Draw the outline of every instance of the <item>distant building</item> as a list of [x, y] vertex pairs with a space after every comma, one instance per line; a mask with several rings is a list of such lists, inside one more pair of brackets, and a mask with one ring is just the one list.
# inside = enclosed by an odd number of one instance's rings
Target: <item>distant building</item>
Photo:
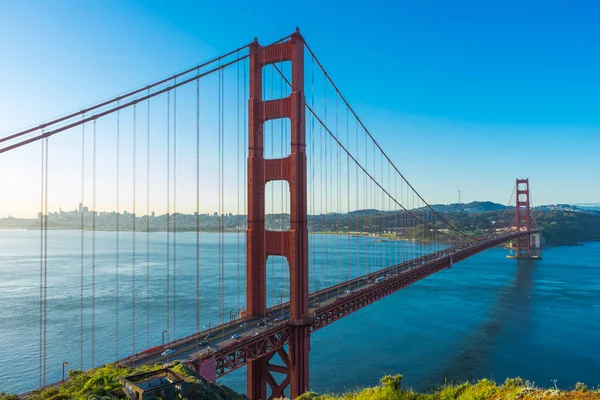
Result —
[[151, 218], [155, 218], [155, 213], [153, 210], [151, 213]]
[[218, 212], [214, 212], [213, 216], [216, 217], [218, 217], [218, 215], [219, 217]]

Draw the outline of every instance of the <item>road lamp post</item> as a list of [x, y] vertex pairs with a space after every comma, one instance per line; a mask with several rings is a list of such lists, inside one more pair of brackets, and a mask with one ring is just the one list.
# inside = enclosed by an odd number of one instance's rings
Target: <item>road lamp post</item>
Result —
[[282, 320], [284, 316], [284, 307], [283, 300], [284, 294], [282, 291], [281, 296], [281, 316]]
[[162, 335], [162, 347], [164, 348], [165, 343], [164, 334], [169, 332], [167, 331], [169, 330], [163, 330]]
[[68, 365], [68, 362], [64, 361], [62, 364], [62, 382], [66, 381], [65, 380], [65, 365]]

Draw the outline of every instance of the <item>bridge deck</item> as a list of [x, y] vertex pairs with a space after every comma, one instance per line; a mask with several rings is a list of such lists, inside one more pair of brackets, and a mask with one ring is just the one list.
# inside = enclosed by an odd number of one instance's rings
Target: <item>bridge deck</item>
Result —
[[[120, 361], [124, 364], [134, 366], [156, 362], [179, 360], [188, 363], [197, 371], [202, 361], [215, 357], [218, 378], [244, 365], [249, 361], [271, 354], [287, 344], [290, 334], [287, 328], [291, 322], [287, 321], [289, 302], [267, 310], [272, 317], [269, 322], [259, 318], [247, 319], [238, 319], [189, 336], [167, 344], [163, 347], [144, 352]], [[411, 260], [313, 293], [309, 297], [309, 317], [311, 331], [315, 331], [345, 316], [443, 269], [480, 252], [529, 233], [524, 231], [520, 231], [487, 237], [465, 244], [452, 247]], [[167, 357], [160, 355], [165, 348], [173, 349], [175, 353]]]

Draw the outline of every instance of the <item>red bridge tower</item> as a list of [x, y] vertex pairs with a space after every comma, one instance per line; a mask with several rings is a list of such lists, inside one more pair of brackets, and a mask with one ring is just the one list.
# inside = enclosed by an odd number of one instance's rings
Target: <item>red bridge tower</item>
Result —
[[515, 225], [517, 230], [530, 232], [529, 234], [520, 237], [515, 240], [515, 248], [516, 252], [514, 258], [521, 259], [541, 259], [541, 237], [538, 228], [532, 224], [532, 219], [530, 205], [530, 191], [528, 179], [516, 179], [516, 214]]
[[[304, 41], [297, 30], [288, 41], [261, 48], [256, 39], [250, 47], [249, 147], [248, 168], [248, 209], [246, 297], [247, 295], [247, 317], [264, 317], [266, 313], [266, 264], [268, 256], [285, 256], [288, 262], [290, 271], [290, 311], [291, 337], [287, 354], [282, 348], [278, 352], [285, 366], [270, 364], [274, 354], [247, 362], [247, 395], [251, 400], [267, 399], [267, 383], [270, 388], [272, 397], [281, 397], [286, 386], [290, 385], [290, 395], [293, 399], [309, 389], [309, 351], [310, 347], [308, 305], [308, 259], [306, 146], [305, 141], [304, 49]], [[290, 230], [282, 233], [265, 230], [265, 188], [268, 181], [287, 180], [290, 191]], [[290, 60], [292, 72], [292, 90], [290, 96], [266, 101], [262, 99], [262, 76], [264, 66]], [[264, 159], [264, 125], [267, 121], [287, 117], [291, 123], [291, 154], [285, 158]], [[287, 375], [279, 385], [270, 372], [275, 372]]]

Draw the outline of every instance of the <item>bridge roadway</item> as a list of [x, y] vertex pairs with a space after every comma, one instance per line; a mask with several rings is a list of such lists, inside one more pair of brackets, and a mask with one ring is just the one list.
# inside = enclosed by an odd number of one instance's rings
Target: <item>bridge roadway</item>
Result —
[[[217, 378], [244, 365], [247, 361], [271, 354], [286, 345], [289, 338], [289, 303], [267, 309], [268, 318], [258, 318], [238, 319], [189, 336], [120, 360], [121, 364], [133, 366], [178, 360], [189, 365], [198, 372], [202, 361], [215, 357]], [[491, 235], [425, 255], [313, 293], [309, 297], [309, 314], [305, 319], [305, 323], [310, 324], [310, 331], [319, 329], [373, 302], [475, 254], [518, 237], [537, 232], [512, 231], [507, 233]], [[161, 354], [168, 348], [175, 352], [167, 356]]]

